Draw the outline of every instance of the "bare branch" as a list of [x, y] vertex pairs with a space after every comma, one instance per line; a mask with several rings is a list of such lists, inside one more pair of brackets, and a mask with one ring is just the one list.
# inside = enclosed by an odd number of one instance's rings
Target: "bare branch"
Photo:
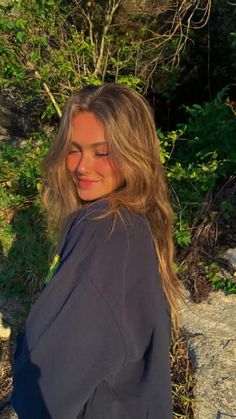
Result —
[[[59, 117], [61, 118], [62, 114], [60, 109], [57, 103], [49, 88], [45, 82], [42, 82], [43, 87], [50, 99], [53, 105], [54, 106]], [[38, 71], [36, 70], [34, 73], [36, 78], [42, 81], [42, 78]]]
[[100, 73], [104, 52], [105, 44], [105, 40], [106, 36], [111, 24], [113, 17], [121, 2], [121, 0], [109, 0], [108, 3], [108, 8], [107, 13], [105, 19], [105, 23], [101, 39], [100, 50], [99, 55], [94, 72], [94, 75]]

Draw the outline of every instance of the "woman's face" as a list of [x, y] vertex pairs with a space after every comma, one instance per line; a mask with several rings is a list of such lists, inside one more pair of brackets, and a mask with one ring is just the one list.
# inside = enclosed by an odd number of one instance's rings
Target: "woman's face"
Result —
[[67, 158], [67, 169], [71, 172], [74, 183], [75, 182], [80, 199], [84, 201], [90, 201], [105, 197], [122, 185], [124, 181], [119, 168], [110, 154], [107, 142], [105, 138], [105, 132], [103, 123], [98, 120], [92, 112], [81, 112], [72, 118], [71, 134], [71, 143], [69, 152]]

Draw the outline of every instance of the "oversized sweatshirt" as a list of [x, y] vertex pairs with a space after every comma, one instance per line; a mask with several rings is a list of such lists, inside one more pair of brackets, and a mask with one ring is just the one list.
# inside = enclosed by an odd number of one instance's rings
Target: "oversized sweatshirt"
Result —
[[172, 419], [171, 391], [169, 364], [170, 322], [169, 308], [162, 289], [153, 242], [147, 220], [125, 209], [116, 218], [115, 225], [111, 215], [98, 219], [107, 210], [107, 201], [103, 199], [91, 204], [76, 214], [66, 232], [58, 248], [60, 262], [55, 274], [32, 308], [26, 323], [25, 332], [17, 346], [15, 359], [12, 404], [20, 419]]

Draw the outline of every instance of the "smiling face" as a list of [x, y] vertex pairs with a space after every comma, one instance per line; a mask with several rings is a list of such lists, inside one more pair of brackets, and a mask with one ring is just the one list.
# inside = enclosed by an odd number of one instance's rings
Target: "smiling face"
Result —
[[67, 159], [67, 167], [71, 174], [74, 182], [75, 182], [80, 199], [84, 201], [92, 201], [107, 196], [123, 184], [123, 179], [121, 172], [116, 163], [110, 154], [107, 142], [105, 138], [105, 132], [103, 123], [98, 120], [92, 112], [81, 112], [72, 118], [71, 134], [71, 143]]

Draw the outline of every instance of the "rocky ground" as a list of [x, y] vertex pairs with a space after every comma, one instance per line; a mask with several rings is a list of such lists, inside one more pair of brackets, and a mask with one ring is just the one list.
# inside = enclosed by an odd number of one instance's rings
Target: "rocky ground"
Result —
[[236, 379], [236, 330], [235, 326], [236, 322], [236, 295], [226, 295], [222, 292], [214, 292], [209, 295], [207, 300], [197, 304], [187, 301], [187, 305], [182, 308], [182, 315], [184, 331], [187, 337], [188, 350], [195, 369], [195, 397], [196, 401], [195, 408], [195, 419], [221, 419], [236, 418], [236, 401], [235, 397]]

